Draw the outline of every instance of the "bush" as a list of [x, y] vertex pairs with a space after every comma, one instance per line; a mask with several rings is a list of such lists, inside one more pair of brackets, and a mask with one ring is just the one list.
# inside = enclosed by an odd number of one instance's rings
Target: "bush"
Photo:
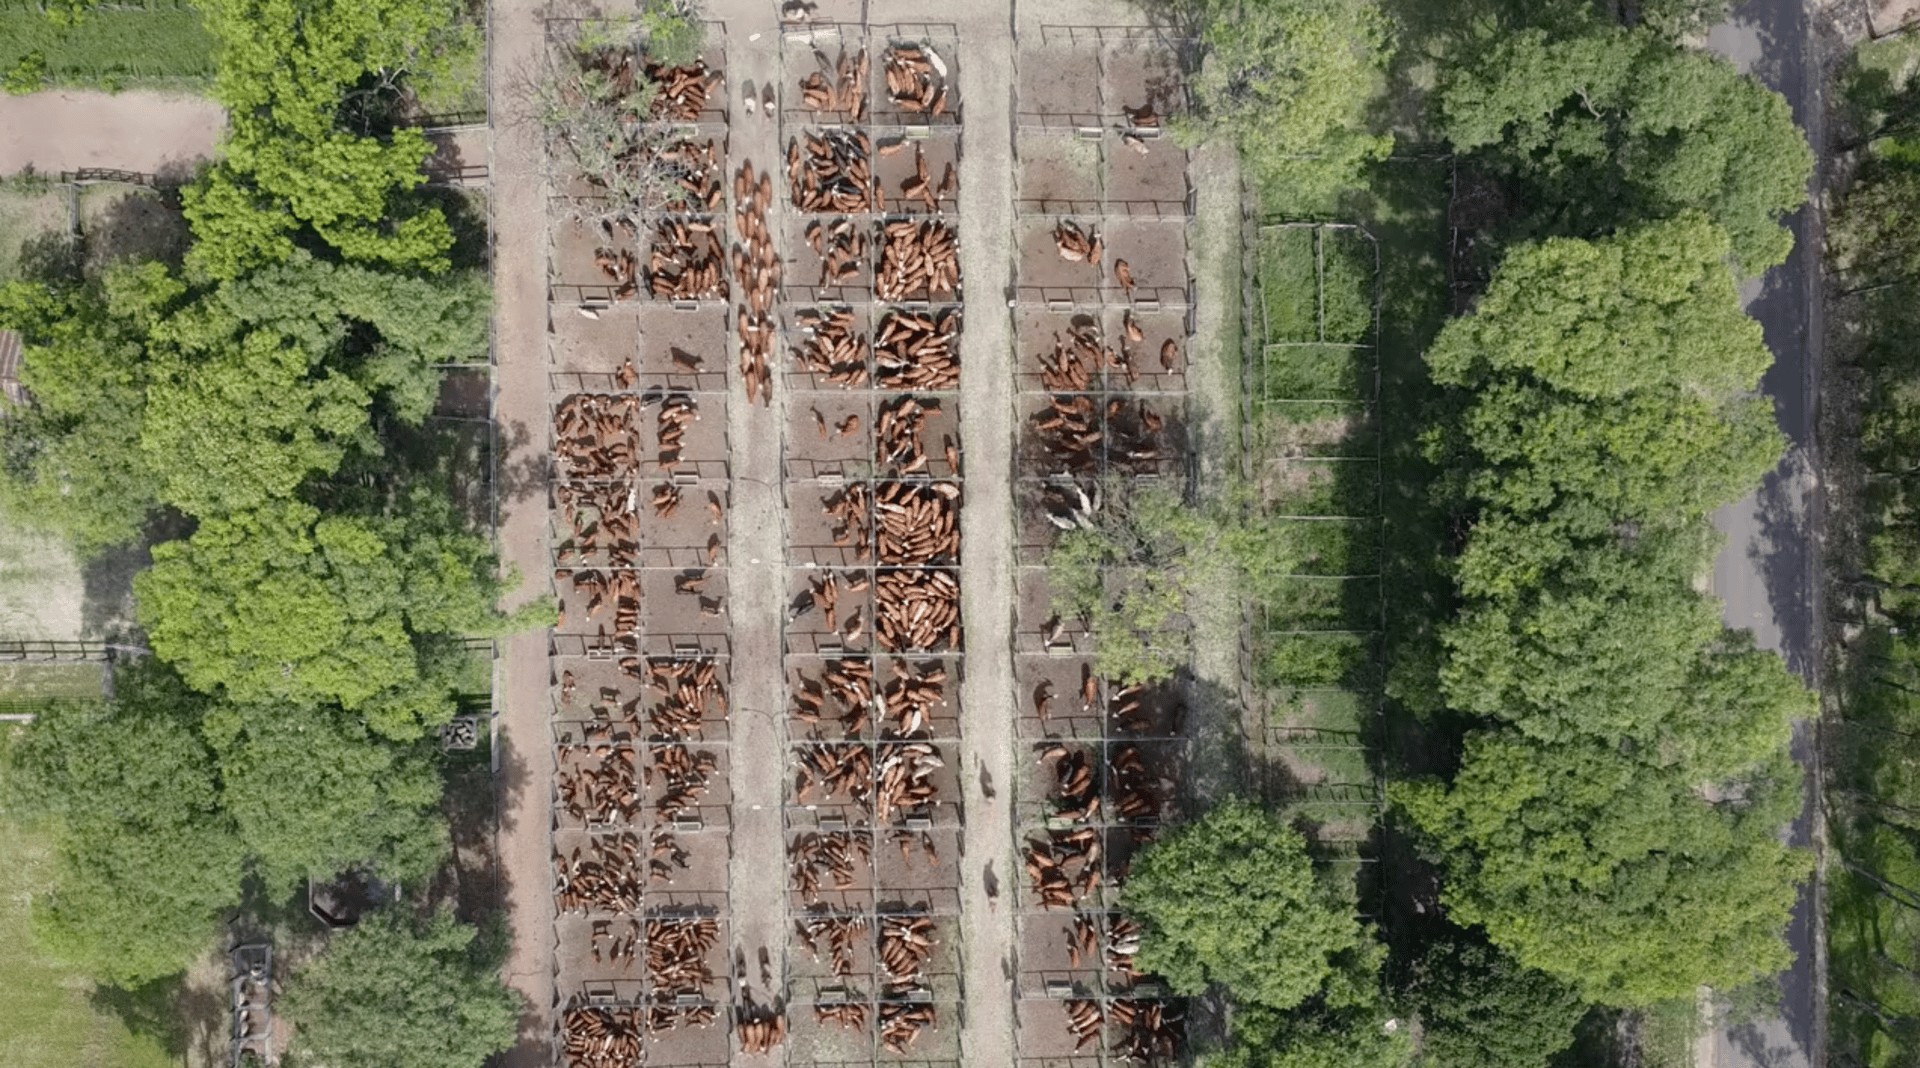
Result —
[[4, 87], [7, 94], [17, 96], [30, 94], [39, 90], [46, 81], [47, 63], [44, 53], [36, 50], [28, 53], [15, 63], [5, 76]]

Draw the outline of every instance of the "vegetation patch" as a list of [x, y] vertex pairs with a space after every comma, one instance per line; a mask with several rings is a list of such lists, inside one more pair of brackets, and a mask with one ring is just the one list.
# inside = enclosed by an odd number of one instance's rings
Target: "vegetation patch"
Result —
[[[96, 1007], [88, 997], [93, 986], [82, 972], [51, 957], [35, 939], [30, 921], [30, 903], [53, 886], [57, 837], [52, 828], [29, 826], [11, 807], [0, 807], [0, 967], [9, 980], [0, 986], [0, 1050], [9, 1064], [24, 1068], [63, 1068], [92, 1063], [111, 1064], [119, 1068], [165, 1068], [178, 1062], [156, 1038], [132, 1033], [120, 1020]], [[25, 727], [0, 723], [0, 793], [4, 793], [7, 755]]]
[[205, 27], [199, 9], [184, 0], [148, 0], [92, 10], [72, 25], [48, 17], [40, 3], [23, 0], [5, 0], [0, 3], [0, 70], [13, 71], [37, 55], [40, 83], [19, 87], [26, 92], [41, 85], [107, 89], [140, 88], [204, 90], [214, 73], [215, 40]]
[[1871, 1068], [1910, 1064], [1920, 1029], [1920, 779], [1913, 771], [1920, 763], [1920, 643], [1913, 637], [1920, 625], [1920, 506], [1910, 460], [1920, 446], [1920, 367], [1914, 343], [1920, 324], [1914, 301], [1920, 272], [1913, 222], [1920, 214], [1920, 81], [1914, 80], [1920, 38], [1904, 35], [1863, 46], [1842, 78], [1843, 95], [1864, 156], [1856, 180], [1835, 213], [1830, 236], [1841, 290], [1831, 319], [1844, 324], [1841, 343], [1828, 349], [1845, 357], [1834, 370], [1833, 403], [1858, 430], [1831, 461], [1858, 525], [1835, 523], [1830, 601], [1853, 633], [1829, 646], [1837, 653], [1829, 695], [1827, 787], [1830, 851], [1827, 905], [1830, 1016], [1835, 1060]]

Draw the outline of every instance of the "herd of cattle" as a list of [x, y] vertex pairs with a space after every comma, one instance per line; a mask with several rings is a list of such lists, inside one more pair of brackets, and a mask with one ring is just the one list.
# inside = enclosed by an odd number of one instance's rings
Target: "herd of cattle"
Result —
[[[949, 994], [948, 908], [920, 887], [959, 885], [957, 857], [942, 855], [957, 810], [958, 773], [947, 765], [962, 723], [951, 666], [965, 649], [961, 617], [961, 454], [950, 424], [959, 414], [961, 294], [956, 162], [931, 162], [923, 138], [870, 133], [877, 107], [906, 124], [957, 123], [957, 92], [944, 57], [927, 45], [891, 44], [879, 58], [885, 102], [871, 96], [867, 50], [844, 51], [798, 79], [798, 101], [820, 124], [787, 143], [787, 204], [819, 265], [819, 289], [866, 290], [871, 307], [810, 300], [785, 307], [784, 256], [770, 220], [775, 178], [744, 162], [732, 176], [732, 215], [721, 216], [724, 139], [669, 141], [682, 211], [641, 226], [610, 221], [594, 259], [617, 299], [730, 303], [745, 399], [770, 404], [776, 345], [786, 348], [805, 390], [866, 393], [865, 416], [812, 414], [820, 439], [871, 443], [856, 475], [821, 487], [820, 511], [839, 563], [810, 571], [786, 622], [822, 636], [813, 653], [788, 653], [791, 812], [785, 880], [796, 901], [792, 944], [830, 978], [804, 1001], [815, 1028], [867, 1036], [895, 1057], [924, 1056]], [[708, 728], [729, 716], [725, 661], [710, 654], [661, 656], [647, 645], [650, 597], [673, 598], [724, 628], [725, 500], [684, 471], [703, 395], [658, 388], [632, 392], [638, 376], [629, 358], [614, 377], [618, 392], [570, 394], [554, 410], [556, 571], [562, 630], [587, 633], [611, 663], [583, 684], [569, 668], [555, 678], [565, 724], [555, 746], [556, 836], [553, 857], [555, 912], [586, 926], [576, 952], [591, 976], [637, 983], [638, 999], [575, 992], [563, 1008], [555, 1040], [566, 1068], [631, 1068], [648, 1060], [651, 1042], [683, 1029], [728, 1028], [741, 1053], [767, 1055], [792, 1038], [785, 1001], [727, 1004], [721, 912], [675, 902], [676, 880], [704, 880], [701, 848], [727, 849], [724, 835], [703, 835], [702, 811], [727, 774], [727, 751], [708, 742]], [[1163, 1001], [1130, 995], [1140, 932], [1107, 909], [1103, 881], [1125, 878], [1125, 858], [1108, 855], [1116, 829], [1132, 846], [1150, 840], [1173, 795], [1171, 770], [1147, 741], [1138, 688], [1102, 687], [1088, 679], [1083, 712], [1100, 704], [1116, 741], [1047, 740], [1038, 750], [1048, 796], [1044, 830], [1022, 843], [1032, 907], [1071, 914], [1062, 934], [1073, 966], [1103, 973], [1098, 995], [1062, 1001], [1075, 1050], [1113, 1034], [1112, 1056], [1156, 1062], [1173, 1056], [1180, 1020]], [[1097, 520], [1100, 477], [1155, 470], [1171, 454], [1161, 402], [1110, 388], [1136, 382], [1150, 347], [1130, 311], [1116, 339], [1078, 322], [1041, 359], [1049, 406], [1028, 423], [1050, 475], [1071, 476], [1078, 496], [1063, 507], [1077, 526]], [[687, 123], [711, 119], [725, 78], [701, 63], [672, 68], [630, 64], [613, 74], [657, 83], [648, 120]], [[679, 550], [704, 551], [706, 567], [679, 570], [669, 593], [642, 582], [651, 530], [702, 508], [707, 529]], [[1061, 257], [1100, 265], [1106, 253], [1097, 227], [1063, 220], [1053, 234]], [[1176, 370], [1181, 348], [1167, 338], [1157, 353], [1163, 371]], [[1131, 267], [1113, 260], [1114, 281], [1131, 295]], [[677, 370], [702, 370], [676, 349]], [[1051, 693], [1034, 706], [1044, 722]]]

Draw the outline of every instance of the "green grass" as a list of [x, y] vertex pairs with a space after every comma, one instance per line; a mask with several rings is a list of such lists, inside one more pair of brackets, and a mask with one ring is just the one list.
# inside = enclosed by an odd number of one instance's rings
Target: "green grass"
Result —
[[1286, 227], [1263, 231], [1258, 256], [1258, 287], [1264, 316], [1265, 344], [1319, 341], [1315, 229], [1311, 227]]
[[46, 58], [48, 79], [56, 85], [112, 89], [137, 87], [199, 89], [209, 84], [214, 72], [214, 39], [205, 31], [199, 11], [181, 0], [150, 0], [137, 6], [96, 9], [74, 28], [55, 25], [35, 5], [18, 0], [0, 0], [0, 70], [10, 70], [26, 55], [37, 50]]
[[1373, 332], [1375, 251], [1369, 238], [1352, 228], [1330, 226], [1286, 226], [1263, 230], [1257, 257], [1258, 285], [1264, 318], [1265, 343], [1329, 342], [1343, 344], [1371, 343]]
[[1257, 406], [1254, 414], [1253, 445], [1257, 456], [1372, 457], [1378, 452], [1377, 433], [1370, 406], [1359, 403], [1327, 402], [1279, 402]]
[[1372, 396], [1374, 383], [1374, 358], [1371, 350], [1332, 343], [1307, 343], [1270, 346], [1266, 349], [1263, 400], [1366, 400]]
[[1900, 86], [1920, 70], [1920, 33], [1905, 31], [1861, 44], [1854, 53], [1854, 65], [1860, 72], [1884, 75], [1891, 86]]
[[1270, 719], [1273, 725], [1295, 727], [1359, 736], [1366, 726], [1364, 719], [1372, 714], [1360, 695], [1345, 689], [1321, 689], [1295, 688], [1280, 697], [1271, 710]]
[[55, 664], [45, 663], [0, 663], [0, 712], [28, 712], [49, 701], [68, 698], [97, 699], [102, 697], [104, 664], [97, 662]]
[[1264, 605], [1268, 618], [1284, 629], [1344, 629], [1355, 618], [1370, 610], [1377, 613], [1380, 603], [1380, 585], [1377, 578], [1313, 577], [1293, 577], [1282, 581]]
[[1372, 458], [1345, 459], [1322, 457], [1267, 457], [1263, 466], [1261, 493], [1268, 514], [1294, 516], [1345, 516], [1364, 517], [1377, 513], [1379, 466]]
[[1267, 634], [1264, 639], [1265, 648], [1259, 670], [1259, 681], [1265, 686], [1285, 688], [1314, 687], [1338, 687], [1365, 690], [1378, 686], [1378, 649], [1375, 635], [1344, 632]]
[[[50, 183], [16, 179], [0, 183], [0, 284], [19, 277], [23, 253], [29, 242], [46, 235], [63, 232], [68, 224], [67, 193]], [[0, 42], [5, 42], [5, 27], [0, 23]], [[1, 51], [7, 46], [0, 43]]]
[[[53, 878], [54, 860], [50, 836], [18, 825], [10, 814], [0, 809], [0, 976], [0, 1062], [13, 1068], [165, 1068], [176, 1063], [158, 1041], [129, 1031], [118, 1018], [95, 1008], [90, 1001], [91, 985], [82, 977], [41, 954], [33, 940], [27, 915], [32, 896], [45, 890]], [[5, 753], [22, 730], [0, 725], [0, 774], [4, 774]]]
[[1697, 1004], [1691, 999], [1678, 999], [1659, 1003], [1640, 1012], [1638, 1022], [1642, 1068], [1690, 1068], [1694, 1065], [1693, 1042], [1701, 1032], [1701, 1019]]
[[[1289, 520], [1274, 520], [1283, 530], [1285, 543], [1294, 550], [1294, 574], [1329, 576], [1370, 575], [1376, 571], [1379, 563], [1378, 521], [1371, 519], [1323, 519]], [[1374, 625], [1373, 621], [1352, 621], [1356, 624]]]
[[1324, 228], [1319, 231], [1321, 245], [1322, 333], [1325, 341], [1357, 344], [1373, 341], [1375, 254], [1373, 243], [1362, 232], [1347, 228]]

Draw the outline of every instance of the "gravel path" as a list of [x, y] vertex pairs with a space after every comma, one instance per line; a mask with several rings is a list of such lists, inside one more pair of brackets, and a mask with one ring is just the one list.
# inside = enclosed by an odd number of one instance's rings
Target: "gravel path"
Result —
[[13, 174], [30, 166], [41, 173], [97, 167], [147, 172], [188, 168], [194, 160], [211, 155], [226, 123], [224, 109], [206, 98], [139, 91], [110, 94], [97, 92], [63, 91], [0, 97], [0, 175]]
[[[519, 106], [508, 91], [541, 61], [543, 29], [536, 0], [493, 0], [490, 13], [493, 136], [489, 156], [494, 234], [496, 466], [499, 544], [505, 565], [518, 570], [523, 588], [507, 600], [514, 604], [549, 593], [546, 494], [549, 423], [546, 411], [547, 243], [546, 186], [540, 170], [541, 146], [536, 127], [516, 119]], [[520, 634], [507, 641], [496, 687], [500, 800], [499, 852], [512, 942], [505, 975], [527, 1001], [518, 1043], [504, 1061], [508, 1068], [532, 1068], [550, 1063], [553, 1000], [553, 917], [549, 867], [553, 759], [548, 723], [550, 711], [547, 633]]]
[[[781, 656], [787, 531], [785, 499], [781, 489], [783, 437], [787, 392], [782, 386], [784, 350], [775, 349], [772, 405], [747, 403], [739, 376], [729, 369], [728, 438], [732, 484], [727, 553], [731, 649], [731, 842], [729, 898], [734, 959], [747, 962], [738, 984], [762, 1005], [784, 994], [786, 937], [784, 800], [786, 680]], [[749, 116], [743, 106], [742, 88], [780, 82], [776, 11], [762, 0], [717, 0], [703, 9], [703, 17], [726, 21], [727, 93], [732, 109], [727, 151], [727, 186], [743, 163], [773, 175], [776, 188], [784, 192], [778, 123], [759, 108]], [[770, 231], [779, 235], [787, 199], [776, 194], [767, 215]], [[760, 981], [762, 953], [773, 978], [772, 989]], [[732, 339], [733, 365], [737, 369], [737, 338]]]
[[[1012, 488], [1014, 349], [1010, 317], [999, 299], [1013, 284], [1013, 38], [1006, 14], [985, 3], [954, 8], [962, 50], [958, 72], [965, 117], [959, 195], [960, 249], [968, 313], [961, 339], [962, 441], [966, 495], [962, 518], [962, 609], [966, 640], [965, 670], [961, 686], [962, 732], [960, 780], [965, 796], [960, 879], [962, 987], [965, 999], [961, 1048], [966, 1063], [985, 1066], [1014, 1063], [1012, 977], [1016, 972], [1013, 923], [1020, 883], [1012, 846], [1017, 767], [1014, 757], [1012, 636], [1016, 597], [1014, 587], [1014, 510]], [[1006, 907], [987, 892], [995, 875]], [[901, 4], [900, 18], [912, 18]]]
[[[1200, 490], [1216, 499], [1240, 470], [1243, 446], [1239, 407], [1243, 355], [1240, 346], [1241, 185], [1237, 154], [1228, 146], [1208, 145], [1194, 152], [1188, 172], [1194, 187], [1195, 214], [1188, 261], [1196, 286], [1195, 330], [1189, 343], [1188, 380], [1192, 444], [1198, 458]], [[1241, 692], [1243, 602], [1231, 574], [1207, 577], [1190, 599], [1194, 652], [1189, 729], [1194, 741], [1190, 788], [1196, 799], [1207, 800], [1250, 789], [1265, 727]]]

